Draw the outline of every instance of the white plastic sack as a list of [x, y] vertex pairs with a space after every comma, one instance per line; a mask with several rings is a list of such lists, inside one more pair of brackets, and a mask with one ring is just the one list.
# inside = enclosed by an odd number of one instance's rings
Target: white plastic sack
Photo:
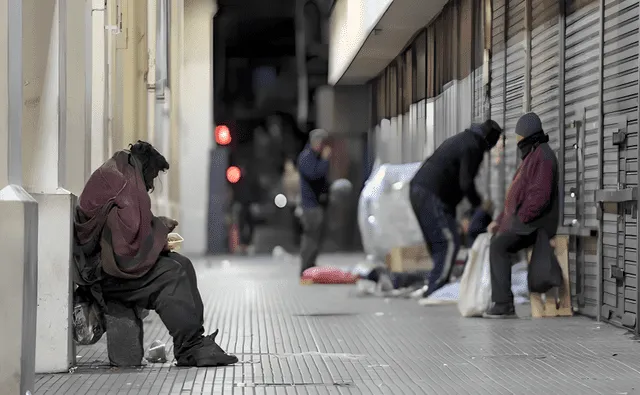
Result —
[[384, 164], [378, 167], [367, 181], [360, 196], [358, 210], [358, 221], [365, 253], [374, 257], [379, 261], [383, 261], [387, 253], [393, 248], [417, 245], [424, 243], [423, 237], [409, 199], [409, 183], [421, 165], [421, 163], [411, 163], [398, 165]]
[[490, 248], [491, 234], [485, 233], [478, 236], [473, 245], [469, 254], [469, 258], [462, 276], [460, 286], [460, 296], [458, 302], [458, 309], [463, 317], [469, 317], [480, 316], [489, 308], [491, 301], [490, 257]]
[[460, 282], [454, 282], [446, 285], [431, 294], [424, 303], [426, 305], [431, 305], [454, 304], [459, 301], [460, 289]]

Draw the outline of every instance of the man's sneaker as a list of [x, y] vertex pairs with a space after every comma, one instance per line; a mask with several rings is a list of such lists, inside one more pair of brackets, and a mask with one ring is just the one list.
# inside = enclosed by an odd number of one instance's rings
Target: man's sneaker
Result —
[[410, 298], [415, 299], [422, 299], [426, 293], [428, 289], [428, 286], [426, 285], [414, 291], [410, 294]]
[[517, 318], [517, 317], [513, 303], [509, 303], [505, 304], [501, 303], [494, 303], [483, 315], [484, 318], [498, 319], [511, 318]]

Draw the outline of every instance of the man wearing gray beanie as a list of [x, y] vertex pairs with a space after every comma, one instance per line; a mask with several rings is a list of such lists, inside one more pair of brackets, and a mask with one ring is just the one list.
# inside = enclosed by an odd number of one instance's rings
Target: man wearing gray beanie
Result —
[[490, 249], [492, 300], [493, 304], [484, 314], [484, 318], [506, 318], [515, 317], [515, 311], [511, 289], [511, 255], [536, 244], [537, 237], [542, 231], [548, 239], [556, 235], [559, 218], [558, 162], [555, 154], [548, 143], [549, 137], [543, 130], [541, 120], [536, 114], [531, 112], [522, 116], [517, 123], [515, 132], [522, 161], [507, 192], [504, 209], [496, 221], [488, 227], [488, 231], [498, 234], [492, 239]]
[[456, 208], [465, 196], [474, 209], [482, 203], [482, 199], [476, 189], [475, 178], [486, 153], [496, 145], [503, 130], [495, 121], [488, 120], [481, 124], [474, 124], [468, 129], [444, 141], [424, 163], [414, 176], [410, 184], [410, 200], [433, 261], [433, 269], [429, 274], [427, 287], [422, 294], [423, 300], [421, 304], [435, 291], [447, 284], [460, 246], [460, 238], [456, 216]]

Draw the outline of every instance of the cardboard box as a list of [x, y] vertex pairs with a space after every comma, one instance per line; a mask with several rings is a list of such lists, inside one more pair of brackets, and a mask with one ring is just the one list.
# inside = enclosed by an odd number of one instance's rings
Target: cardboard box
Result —
[[395, 272], [430, 271], [433, 267], [433, 263], [425, 245], [414, 245], [416, 246], [400, 247], [393, 248], [386, 256], [386, 265], [389, 270]]

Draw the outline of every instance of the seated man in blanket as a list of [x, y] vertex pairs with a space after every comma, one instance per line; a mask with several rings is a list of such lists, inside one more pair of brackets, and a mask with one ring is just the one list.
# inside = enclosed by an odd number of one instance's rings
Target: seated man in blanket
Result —
[[175, 357], [179, 366], [222, 366], [236, 363], [238, 359], [222, 350], [215, 341], [218, 331], [205, 337], [203, 323], [203, 303], [197, 286], [196, 273], [190, 259], [169, 250], [166, 236], [179, 224], [174, 220], [153, 216], [149, 194], [154, 188], [154, 181], [160, 173], [169, 169], [169, 163], [151, 144], [139, 141], [127, 150], [119, 151], [92, 174], [79, 198], [74, 220], [74, 256], [77, 270], [75, 282], [80, 286], [89, 288], [99, 304], [105, 309], [105, 300], [112, 300], [143, 309], [156, 310], [173, 339]]

